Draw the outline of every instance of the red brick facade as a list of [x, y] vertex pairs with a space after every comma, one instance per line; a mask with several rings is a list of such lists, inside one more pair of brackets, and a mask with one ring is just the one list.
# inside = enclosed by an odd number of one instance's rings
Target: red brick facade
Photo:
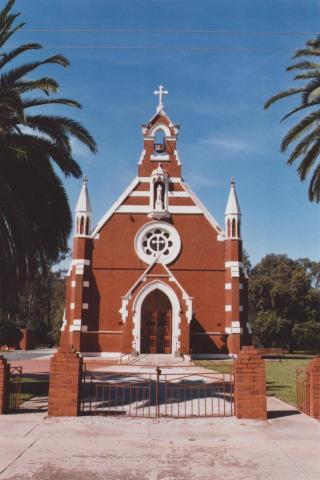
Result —
[[81, 377], [83, 364], [83, 360], [72, 348], [61, 348], [52, 358], [50, 364], [50, 375], [49, 392], [48, 415], [51, 416], [77, 416], [80, 412], [81, 386]]
[[315, 357], [310, 363], [308, 367], [309, 373], [310, 395], [310, 415], [320, 420], [320, 357]]
[[[242, 262], [242, 244], [240, 233], [236, 236], [226, 235], [181, 177], [181, 165], [177, 150], [177, 138], [179, 127], [173, 124], [162, 109], [142, 129], [144, 140], [143, 150], [138, 166], [138, 176], [93, 230], [87, 233], [80, 226], [91, 220], [85, 183], [78, 204], [72, 263], [67, 279], [65, 316], [61, 339], [61, 345], [73, 345], [78, 352], [126, 352], [131, 349], [141, 351], [141, 339], [144, 334], [141, 317], [144, 306], [143, 300], [152, 288], [160, 290], [168, 296], [172, 305], [170, 343], [169, 350], [173, 353], [238, 353], [242, 345], [250, 343], [251, 337], [247, 321], [247, 281]], [[175, 242], [181, 243], [180, 250], [170, 262], [163, 261], [155, 255], [170, 255], [174, 248], [170, 239], [167, 253], [152, 253], [148, 262], [147, 239], [138, 242], [139, 233], [147, 224], [170, 229]], [[160, 128], [165, 135], [161, 154], [156, 153], [156, 135]], [[155, 234], [155, 243], [167, 240]]]
[[0, 356], [0, 414], [3, 414], [8, 413], [9, 401], [9, 383], [10, 369], [10, 365], [8, 364], [6, 359], [2, 356]]
[[244, 347], [235, 361], [234, 366], [234, 370], [235, 388], [234, 392], [235, 408], [235, 413], [238, 418], [266, 420], [267, 416], [266, 390], [265, 361], [254, 347]]

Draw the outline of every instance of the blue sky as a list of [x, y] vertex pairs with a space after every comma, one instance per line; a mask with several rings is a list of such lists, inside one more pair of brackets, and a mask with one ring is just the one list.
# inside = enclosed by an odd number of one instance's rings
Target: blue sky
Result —
[[[72, 115], [89, 129], [97, 140], [99, 151], [95, 157], [75, 142], [75, 155], [88, 179], [95, 224], [136, 174], [137, 164], [142, 148], [141, 125], [153, 115], [157, 102], [152, 92], [161, 83], [170, 91], [165, 100], [167, 112], [173, 121], [181, 125], [178, 148], [183, 165], [183, 176], [222, 226], [231, 175], [235, 177], [243, 216], [244, 245], [254, 264], [268, 253], [286, 253], [293, 258], [304, 257], [319, 259], [320, 230], [320, 205], [311, 204], [307, 198], [307, 183], [299, 182], [295, 168], [286, 166], [286, 156], [279, 153], [279, 142], [295, 119], [279, 124], [280, 119], [294, 103], [283, 100], [266, 112], [262, 109], [266, 98], [293, 85], [292, 76], [284, 70], [291, 62], [290, 56], [319, 30], [320, 0], [135, 0], [17, 0], [15, 9], [21, 11], [28, 25], [11, 40], [11, 46], [27, 41], [39, 41], [46, 48], [36, 56], [64, 53], [71, 61], [71, 68], [65, 70], [46, 66], [42, 73], [51, 74], [61, 83], [61, 96], [75, 98], [83, 104], [82, 111], [51, 107], [50, 112]], [[73, 209], [82, 184], [80, 180], [66, 179], [65, 184]], [[208, 30], [212, 33], [195, 33]]]

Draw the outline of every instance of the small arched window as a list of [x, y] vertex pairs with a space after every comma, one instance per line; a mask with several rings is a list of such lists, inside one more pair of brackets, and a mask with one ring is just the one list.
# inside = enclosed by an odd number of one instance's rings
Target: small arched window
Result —
[[230, 227], [230, 219], [228, 219], [227, 224], [227, 237], [230, 238], [231, 231], [229, 230], [231, 230]]
[[234, 218], [232, 221], [232, 236], [233, 238], [236, 237], [236, 221]]
[[82, 235], [84, 232], [84, 218], [82, 215], [80, 222], [80, 232], [78, 232]]
[[89, 235], [89, 218], [86, 219], [85, 230], [85, 234], [88, 235]]
[[238, 221], [237, 224], [237, 233], [239, 238], [241, 238], [240, 223], [240, 221]]
[[154, 140], [154, 151], [157, 153], [163, 153], [165, 150], [165, 138], [166, 136], [163, 130], [161, 129], [160, 129], [155, 133]]

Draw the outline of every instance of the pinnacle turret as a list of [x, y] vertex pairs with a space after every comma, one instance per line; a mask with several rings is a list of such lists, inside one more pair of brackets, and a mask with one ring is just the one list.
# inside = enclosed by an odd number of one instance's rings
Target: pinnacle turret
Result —
[[91, 222], [92, 212], [87, 185], [89, 180], [84, 175], [83, 180], [82, 188], [76, 206], [75, 214], [76, 212], [76, 222], [75, 235], [84, 235], [86, 236], [90, 234], [91, 226]]
[[225, 212], [225, 217], [226, 239], [240, 239], [241, 237], [240, 231], [241, 219], [241, 211], [240, 207], [235, 188], [235, 182], [232, 176], [229, 195]]

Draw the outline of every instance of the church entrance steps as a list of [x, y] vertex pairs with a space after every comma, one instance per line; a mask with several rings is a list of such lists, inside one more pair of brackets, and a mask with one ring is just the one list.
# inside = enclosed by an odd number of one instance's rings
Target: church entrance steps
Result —
[[84, 372], [82, 380], [82, 391], [81, 410], [83, 414], [153, 418], [168, 417], [177, 418], [230, 416], [234, 414], [233, 399], [233, 380], [232, 365], [228, 373], [221, 373], [194, 366], [183, 366], [182, 361], [180, 365], [167, 365], [155, 367], [151, 365], [119, 365], [109, 366], [94, 372]]
[[190, 365], [191, 361], [189, 356], [175, 356], [171, 354], [142, 354], [132, 359], [128, 363], [129, 365], [144, 366], [149, 366], [153, 367], [162, 366], [174, 367], [179, 366], [186, 366]]

